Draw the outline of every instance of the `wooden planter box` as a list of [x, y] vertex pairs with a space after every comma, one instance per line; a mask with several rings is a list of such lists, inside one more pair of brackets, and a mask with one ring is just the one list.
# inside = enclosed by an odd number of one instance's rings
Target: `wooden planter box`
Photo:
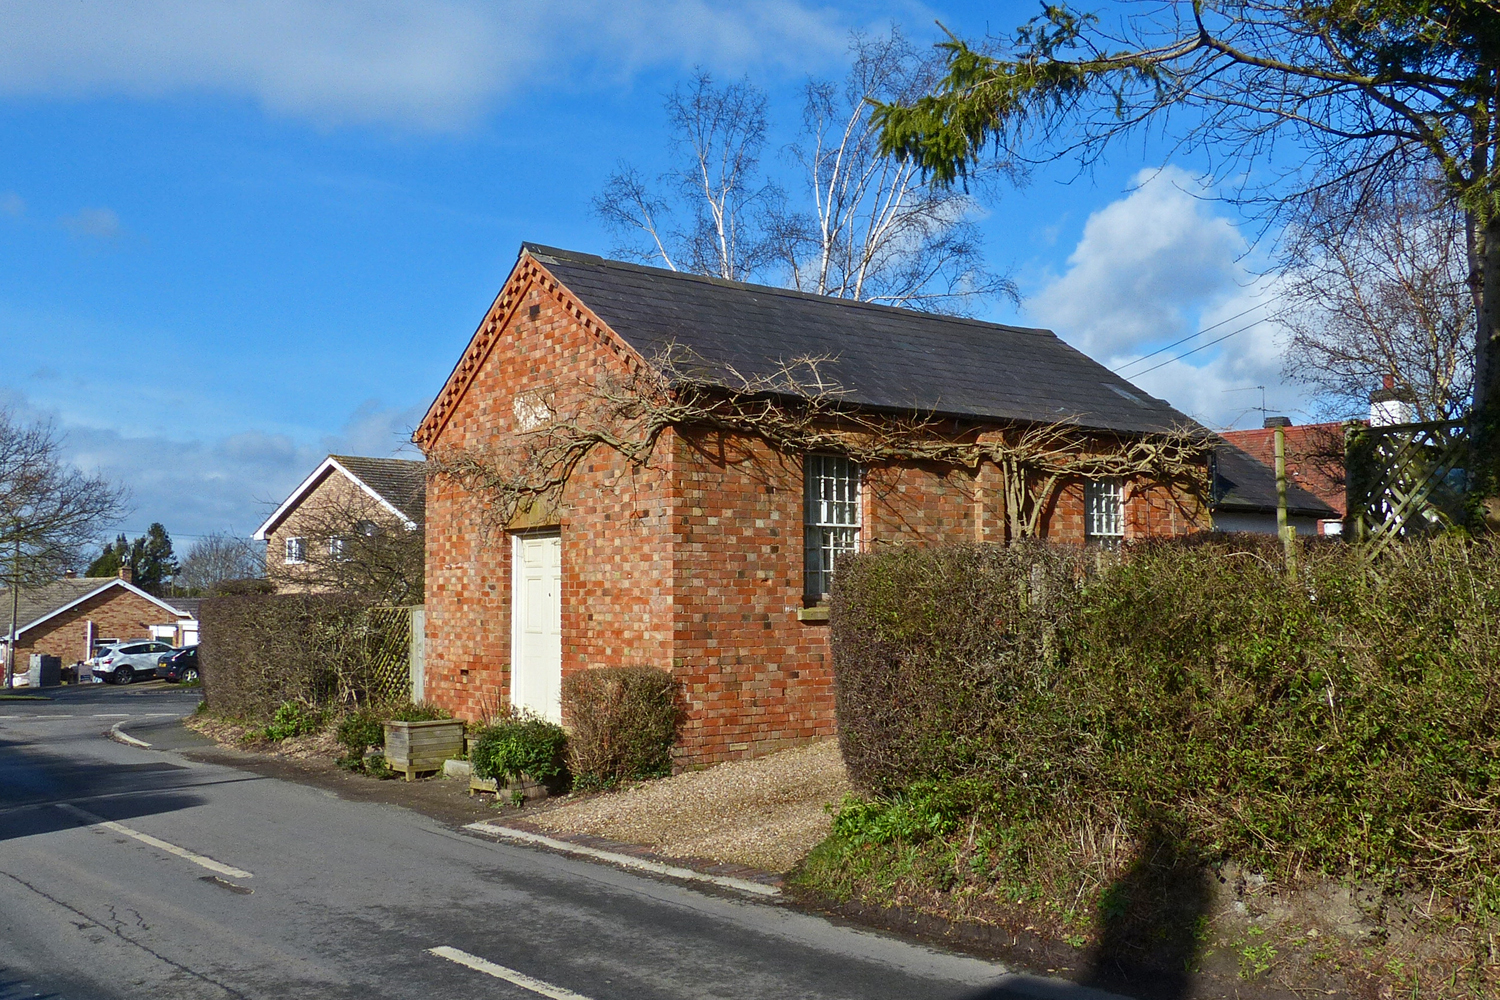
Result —
[[525, 801], [546, 798], [549, 794], [547, 788], [540, 783], [527, 779], [510, 783], [500, 788], [497, 778], [480, 778], [471, 774], [469, 791], [471, 796], [477, 793], [484, 792], [496, 794], [497, 798], [502, 796], [508, 801], [512, 800], [518, 791]]
[[413, 780], [419, 773], [440, 771], [445, 760], [462, 755], [464, 748], [463, 722], [459, 720], [433, 720], [416, 722], [384, 721], [385, 753], [386, 762], [393, 770], [402, 772], [408, 781]]

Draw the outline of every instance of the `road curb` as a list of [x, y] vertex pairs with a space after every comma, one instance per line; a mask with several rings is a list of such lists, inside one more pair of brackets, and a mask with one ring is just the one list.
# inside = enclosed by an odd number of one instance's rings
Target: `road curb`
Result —
[[130, 720], [123, 720], [114, 724], [109, 731], [109, 737], [114, 740], [123, 744], [139, 748], [150, 749], [152, 744], [129, 735], [122, 731], [121, 727]]
[[560, 840], [531, 832], [487, 822], [475, 822], [464, 825], [464, 830], [495, 836], [508, 841], [546, 848], [551, 850], [676, 879], [706, 883], [765, 898], [779, 898], [782, 890], [775, 886], [727, 876], [707, 874], [690, 869]]

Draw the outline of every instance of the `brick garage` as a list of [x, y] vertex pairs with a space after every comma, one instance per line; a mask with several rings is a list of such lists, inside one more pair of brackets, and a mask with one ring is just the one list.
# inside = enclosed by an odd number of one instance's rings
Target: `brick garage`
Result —
[[[546, 529], [560, 535], [560, 673], [611, 665], [645, 665], [670, 670], [683, 686], [689, 717], [678, 759], [688, 765], [759, 754], [834, 733], [834, 703], [827, 631], [806, 585], [804, 455], [779, 453], [760, 439], [697, 427], [668, 427], [645, 465], [635, 466], [610, 449], [596, 448], [573, 470], [557, 503], [498, 527], [485, 517], [483, 501], [445, 476], [432, 479], [427, 497], [426, 697], [466, 718], [481, 717], [512, 697], [512, 536]], [[413, 439], [430, 456], [504, 453], [536, 420], [571, 409], [603, 371], [623, 376], [669, 349], [686, 348], [706, 365], [746, 367], [801, 356], [822, 356], [853, 404], [875, 411], [941, 413], [965, 434], [981, 437], [1004, 424], [1054, 422], [1062, 412], [1108, 442], [1192, 425], [1189, 419], [1108, 372], [1049, 334], [701, 278], [529, 245]], [[875, 465], [858, 470], [858, 546], [971, 540], [1002, 543], [1009, 538], [1002, 472], [987, 462], [974, 471], [921, 464]], [[1208, 519], [1191, 496], [1160, 483], [1131, 478], [1117, 485], [1118, 532], [1126, 538], [1201, 530]], [[1040, 519], [1040, 534], [1061, 541], [1084, 541], [1088, 521], [1083, 482], [1065, 482]]]
[[[21, 590], [17, 617], [16, 670], [26, 670], [31, 653], [55, 655], [65, 664], [73, 664], [92, 655], [89, 643], [104, 638], [125, 640], [150, 639], [152, 626], [178, 625], [191, 619], [191, 615], [118, 578], [65, 578], [39, 588]], [[12, 600], [8, 590], [0, 590], [0, 610], [8, 617]]]

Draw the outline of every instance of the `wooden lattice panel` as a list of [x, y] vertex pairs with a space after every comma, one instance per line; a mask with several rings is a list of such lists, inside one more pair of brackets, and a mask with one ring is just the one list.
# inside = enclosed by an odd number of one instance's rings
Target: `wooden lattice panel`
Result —
[[372, 703], [404, 703], [410, 699], [411, 689], [409, 666], [410, 614], [408, 608], [392, 607], [376, 607], [368, 610], [368, 631], [366, 635], [366, 652], [368, 696]]
[[1467, 516], [1467, 485], [1470, 454], [1468, 428], [1463, 421], [1445, 421], [1350, 429], [1346, 441], [1347, 506], [1355, 540], [1369, 545], [1373, 555], [1398, 538], [1432, 534], [1463, 524]]

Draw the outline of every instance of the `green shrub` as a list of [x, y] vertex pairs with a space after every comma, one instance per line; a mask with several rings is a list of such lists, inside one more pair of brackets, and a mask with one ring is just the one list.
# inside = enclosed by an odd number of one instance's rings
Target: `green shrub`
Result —
[[[367, 708], [357, 710], [346, 715], [337, 728], [337, 739], [346, 752], [335, 762], [348, 770], [366, 770], [366, 752], [370, 747], [384, 747], [384, 721], [417, 722], [452, 718], [451, 713], [444, 709], [424, 703], [407, 703], [392, 709], [380, 711]], [[383, 756], [380, 763], [384, 767]]]
[[407, 722], [445, 720], [453, 718], [451, 712], [443, 708], [423, 702], [416, 703], [408, 702], [382, 714], [381, 718], [385, 720]]
[[311, 734], [320, 730], [324, 723], [324, 713], [300, 702], [288, 701], [278, 707], [264, 732], [267, 739], [277, 741]]
[[523, 776], [544, 784], [553, 785], [566, 780], [567, 775], [566, 762], [567, 736], [561, 727], [535, 715], [519, 713], [495, 720], [480, 730], [471, 748], [470, 755], [474, 774], [481, 778], [494, 778], [502, 782], [517, 780]]
[[353, 771], [363, 769], [365, 752], [371, 747], [383, 747], [384, 736], [382, 721], [378, 714], [367, 710], [360, 710], [346, 715], [337, 728], [337, 739], [347, 752], [336, 762]]
[[643, 780], [671, 774], [673, 750], [683, 718], [675, 681], [667, 672], [647, 667], [623, 667], [577, 671], [563, 681], [562, 703], [572, 726], [569, 745], [569, 763], [576, 784], [585, 788], [613, 787], [623, 780]]
[[1307, 545], [1296, 582], [1288, 581], [1275, 539], [1218, 538], [1142, 544], [1110, 558], [1058, 547], [903, 549], [852, 556], [841, 563], [833, 594], [833, 648], [841, 746], [854, 779], [887, 800], [849, 812], [841, 827], [875, 842], [914, 817], [948, 814], [918, 800], [927, 784], [964, 776], [992, 784], [1005, 809], [993, 812], [995, 827], [1024, 840], [1026, 857], [1051, 857], [1084, 826], [1138, 833], [1149, 822], [1170, 825], [1206, 858], [1230, 859], [1269, 873], [1312, 870], [1386, 882], [1415, 880], [1487, 906], [1487, 874], [1500, 866], [1500, 713], [1493, 708], [1500, 693], [1500, 548], [1494, 542], [1447, 539], [1398, 545], [1374, 567], [1343, 543]]

